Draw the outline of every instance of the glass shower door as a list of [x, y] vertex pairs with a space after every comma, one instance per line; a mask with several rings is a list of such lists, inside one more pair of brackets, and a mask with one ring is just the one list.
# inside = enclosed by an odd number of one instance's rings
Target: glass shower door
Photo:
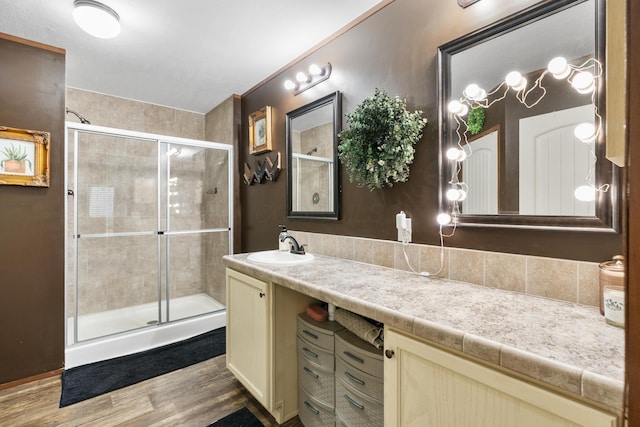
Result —
[[157, 265], [158, 257], [158, 143], [152, 140], [77, 130], [71, 130], [68, 146], [68, 156], [73, 173], [68, 176], [69, 199], [73, 204], [74, 220], [71, 246], [75, 252], [74, 284], [72, 312], [73, 325], [69, 325], [68, 341], [72, 343], [143, 327], [159, 322], [158, 293], [159, 278]]
[[165, 237], [162, 250], [164, 259], [162, 321], [173, 321], [225, 309], [224, 267], [220, 260], [224, 254], [230, 254], [229, 151], [211, 148], [204, 144], [196, 145], [173, 142], [162, 142], [160, 150], [165, 156], [161, 175], [167, 176], [160, 193], [165, 209], [160, 213]]
[[77, 124], [68, 124], [66, 181], [67, 185], [67, 258], [66, 275], [67, 297], [67, 344], [73, 345], [79, 342], [224, 310], [225, 294], [223, 255], [232, 253], [232, 209], [231, 196], [233, 177], [230, 162], [233, 147], [227, 145]]

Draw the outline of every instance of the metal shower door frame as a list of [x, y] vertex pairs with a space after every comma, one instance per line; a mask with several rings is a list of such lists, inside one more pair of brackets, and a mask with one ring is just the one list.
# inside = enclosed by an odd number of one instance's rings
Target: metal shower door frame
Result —
[[[162, 260], [162, 239], [166, 236], [196, 233], [192, 230], [171, 231], [167, 206], [166, 228], [161, 225], [162, 194], [162, 176], [161, 163], [166, 154], [161, 149], [164, 144], [174, 144], [220, 150], [227, 152], [228, 166], [228, 223], [226, 228], [198, 229], [199, 233], [228, 232], [228, 253], [233, 254], [233, 231], [234, 223], [233, 200], [234, 178], [233, 169], [234, 149], [232, 145], [142, 132], [124, 130], [120, 129], [73, 122], [65, 122], [64, 170], [65, 190], [64, 196], [65, 200], [65, 236], [69, 236], [68, 209], [67, 197], [69, 190], [73, 191], [73, 208], [74, 212], [73, 225], [74, 291], [74, 331], [73, 344], [79, 343], [78, 334], [78, 240], [80, 236], [78, 229], [78, 171], [78, 133], [81, 132], [138, 139], [156, 142], [157, 149], [157, 228], [155, 232], [135, 232], [109, 233], [103, 236], [99, 235], [84, 235], [91, 238], [126, 236], [135, 236], [156, 234], [158, 239], [157, 254], [158, 282], [158, 323], [170, 322], [169, 255], [169, 241], [165, 238], [166, 249], [165, 260]], [[165, 285], [167, 320], [162, 322], [162, 265], [166, 268], [165, 274], [167, 278]], [[68, 151], [70, 142], [74, 147], [73, 190], [69, 188], [69, 155]], [[167, 161], [166, 182], [167, 193], [169, 189], [170, 167], [170, 161]], [[66, 315], [68, 311], [65, 307], [65, 345], [68, 346], [67, 339], [67, 322]], [[69, 242], [65, 237], [65, 253], [68, 253]], [[69, 140], [69, 131], [73, 131], [72, 141]], [[68, 304], [68, 298], [65, 298], [65, 306]], [[65, 268], [65, 277], [68, 269]], [[67, 291], [65, 285], [65, 296]]]

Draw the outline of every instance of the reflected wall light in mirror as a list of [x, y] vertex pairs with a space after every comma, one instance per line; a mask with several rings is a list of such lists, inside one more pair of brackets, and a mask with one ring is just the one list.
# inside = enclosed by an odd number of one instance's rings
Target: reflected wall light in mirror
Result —
[[339, 219], [339, 166], [337, 153], [338, 135], [341, 129], [341, 92], [335, 92], [288, 113], [286, 120], [287, 170], [287, 214], [289, 218], [310, 218]]
[[[551, 3], [544, 2], [482, 29], [441, 46], [438, 51], [439, 79], [441, 166], [440, 208], [454, 224], [554, 228], [607, 231], [617, 231], [619, 193], [617, 168], [605, 158], [604, 107], [603, 33], [603, 0], [563, 0]], [[593, 196], [594, 200], [584, 201], [585, 196]]]
[[311, 64], [307, 73], [301, 71], [296, 73], [295, 80], [287, 79], [284, 83], [285, 89], [292, 91], [295, 96], [326, 80], [330, 77], [332, 70], [332, 65], [328, 62], [322, 66], [315, 64]]

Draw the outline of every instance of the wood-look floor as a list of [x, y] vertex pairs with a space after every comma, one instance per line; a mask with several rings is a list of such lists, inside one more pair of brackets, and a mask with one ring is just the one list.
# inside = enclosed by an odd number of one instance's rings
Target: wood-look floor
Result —
[[[61, 390], [60, 377], [54, 377], [0, 391], [0, 426], [101, 426], [173, 426], [204, 427], [245, 406], [262, 421], [265, 426], [278, 426], [275, 420], [246, 390], [225, 367], [225, 355], [173, 372], [100, 396], [62, 408], [58, 408]], [[296, 417], [283, 425], [287, 427], [302, 427], [301, 421]]]

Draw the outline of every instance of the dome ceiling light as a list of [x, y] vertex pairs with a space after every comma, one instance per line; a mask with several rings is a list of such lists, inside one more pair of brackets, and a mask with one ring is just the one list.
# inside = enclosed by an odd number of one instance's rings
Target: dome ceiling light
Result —
[[105, 39], [116, 37], [120, 32], [119, 15], [111, 8], [99, 2], [92, 0], [74, 0], [74, 6], [73, 17], [77, 24], [86, 32], [95, 37]]

